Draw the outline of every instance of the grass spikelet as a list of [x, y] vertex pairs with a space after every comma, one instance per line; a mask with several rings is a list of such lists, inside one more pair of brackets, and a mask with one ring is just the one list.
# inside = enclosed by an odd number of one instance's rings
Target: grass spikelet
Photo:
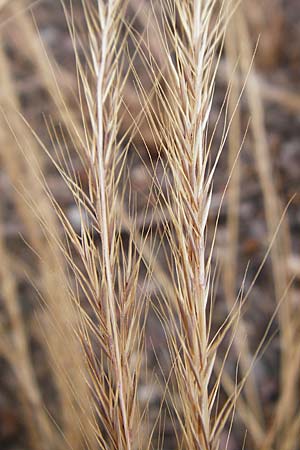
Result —
[[[141, 256], [135, 244], [134, 217], [132, 213], [134, 206], [126, 189], [127, 181], [125, 159], [130, 141], [128, 135], [120, 135], [120, 110], [123, 105], [123, 90], [128, 74], [124, 64], [126, 45], [122, 30], [125, 6], [118, 0], [98, 1], [97, 6], [83, 0], [83, 7], [89, 39], [87, 48], [76, 34], [72, 16], [68, 20], [75, 48], [83, 48], [84, 63], [76, 50], [79, 92], [85, 138], [83, 145], [76, 149], [81, 166], [79, 179], [72, 162], [58, 149], [59, 162], [54, 162], [74, 197], [80, 220], [80, 234], [77, 233], [57, 204], [57, 210], [64, 228], [68, 243], [65, 252], [76, 282], [72, 292], [81, 317], [79, 336], [87, 363], [90, 387], [93, 394], [95, 411], [94, 429], [97, 435], [98, 446], [102, 449], [136, 449], [142, 447], [142, 414], [138, 406], [139, 374], [142, 362], [144, 329], [147, 306], [147, 299], [139, 282]], [[122, 214], [124, 197], [128, 203], [126, 210], [125, 228], [128, 236], [125, 243], [122, 233]], [[84, 116], [83, 110], [88, 111], [88, 118]], [[144, 246], [140, 239], [138, 247]]]
[[227, 20], [223, 3], [208, 0], [201, 2], [183, 1], [167, 1], [163, 6], [165, 33], [168, 40], [164, 47], [167, 64], [165, 79], [166, 89], [165, 94], [161, 93], [164, 133], [161, 143], [162, 151], [166, 158], [166, 166], [169, 173], [169, 191], [164, 204], [168, 212], [168, 220], [166, 226], [172, 260], [171, 271], [175, 294], [171, 304], [167, 308], [171, 318], [171, 326], [168, 320], [166, 328], [170, 341], [170, 346], [178, 394], [178, 404], [173, 397], [178, 420], [181, 426], [182, 436], [179, 443], [180, 447], [192, 449], [212, 449], [218, 447], [219, 437], [234, 402], [229, 403], [215, 418], [215, 408], [220, 379], [211, 387], [217, 348], [221, 340], [220, 336], [213, 338], [210, 334], [210, 326], [211, 276], [211, 249], [207, 248], [206, 228], [210, 206], [214, 173], [224, 142], [222, 142], [215, 156], [211, 155], [211, 143], [208, 137], [208, 127], [214, 90], [218, 58], [218, 49], [222, 43], [224, 28]]

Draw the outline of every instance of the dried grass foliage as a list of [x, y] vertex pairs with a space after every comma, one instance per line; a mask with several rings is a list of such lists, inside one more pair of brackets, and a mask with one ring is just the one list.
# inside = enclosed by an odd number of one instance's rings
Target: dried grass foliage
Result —
[[[226, 448], [235, 420], [244, 422], [252, 448], [296, 450], [300, 424], [297, 396], [300, 355], [297, 343], [299, 323], [290, 307], [288, 257], [290, 253], [289, 230], [272, 178], [272, 164], [266, 136], [262, 92], [253, 68], [253, 51], [244, 10], [233, 0], [167, 0], [157, 3], [114, 0], [81, 0], [84, 24], [77, 24], [72, 5], [63, 4], [74, 50], [77, 81], [72, 107], [60, 86], [59, 72], [20, 2], [3, 5], [15, 19], [28, 45], [32, 63], [57, 111], [57, 117], [45, 120], [50, 144], [45, 142], [22, 116], [5, 49], [0, 50], [2, 116], [0, 132], [5, 146], [0, 147], [1, 163], [15, 190], [13, 196], [16, 212], [22, 221], [24, 238], [36, 256], [33, 268], [13, 259], [6, 244], [3, 229], [0, 238], [2, 298], [11, 335], [1, 326], [1, 352], [15, 373], [30, 443], [33, 449], [84, 448], [110, 450], [164, 448], [164, 425], [168, 419], [174, 428], [176, 448], [210, 450]], [[243, 313], [251, 291], [236, 285], [238, 269], [239, 210], [241, 185], [239, 156], [243, 143], [240, 103], [243, 97], [252, 118], [249, 126], [253, 141], [254, 158], [263, 195], [268, 235], [266, 250], [271, 259], [275, 289], [274, 315], [257, 349], [251, 353]], [[30, 272], [31, 281], [42, 301], [39, 336], [48, 358], [59, 400], [58, 426], [46, 411], [35, 372], [18, 292], [18, 273]], [[214, 181], [219, 160], [225, 147], [228, 151], [229, 178], [226, 187], [228, 246], [226, 261], [222, 275], [227, 313], [216, 326], [214, 317], [218, 270], [214, 260], [214, 247], [218, 225], [209, 223]], [[271, 323], [277, 314], [282, 348], [280, 392], [272, 424], [266, 423], [253, 367], [267, 344]], [[156, 377], [161, 396], [157, 419], [151, 422], [151, 391], [142, 399], [142, 384], [149, 379], [147, 353], [147, 319], [155, 313], [166, 337], [166, 368], [156, 355]], [[71, 196], [79, 222], [77, 228], [52, 192], [45, 173], [50, 161]], [[151, 181], [143, 212], [138, 209], [139, 192], [135, 192], [131, 182], [132, 154], [144, 167]], [[225, 52], [227, 63], [228, 88], [213, 127], [211, 121], [219, 64]], [[229, 362], [233, 357], [235, 362], [234, 375]]]

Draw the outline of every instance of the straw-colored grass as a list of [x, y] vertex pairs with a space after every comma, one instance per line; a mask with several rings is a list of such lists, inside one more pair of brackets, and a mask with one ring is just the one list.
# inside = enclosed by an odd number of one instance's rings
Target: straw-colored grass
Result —
[[[1, 352], [15, 375], [30, 447], [37, 450], [77, 449], [128, 450], [163, 448], [166, 420], [173, 426], [175, 449], [213, 450], [227, 448], [235, 421], [244, 422], [253, 448], [268, 450], [296, 450], [300, 426], [297, 392], [300, 367], [298, 320], [293, 317], [288, 294], [288, 256], [290, 252], [288, 226], [282, 219], [283, 211], [272, 177], [272, 167], [264, 122], [263, 95], [258, 77], [249, 71], [253, 63], [253, 51], [244, 10], [233, 0], [167, 0], [157, 3], [115, 0], [81, 0], [83, 23], [78, 24], [71, 4], [63, 4], [74, 53], [76, 84], [60, 87], [66, 73], [58, 70], [21, 1], [2, 3], [20, 30], [25, 44], [19, 49], [30, 61], [57, 113], [46, 119], [48, 142], [17, 112], [22, 110], [13, 80], [9, 59], [3, 47], [0, 52], [1, 107], [3, 111], [0, 129], [4, 144], [0, 148], [1, 162], [12, 186], [15, 212], [21, 221], [24, 240], [33, 256], [31, 266], [12, 258], [3, 229], [0, 238], [1, 277], [3, 302], [11, 336], [1, 324], [2, 343]], [[249, 127], [253, 142], [254, 157], [262, 189], [267, 227], [266, 251], [271, 257], [275, 296], [275, 312], [258, 348], [251, 353], [243, 311], [253, 285], [244, 294], [244, 285], [238, 286], [239, 207], [241, 199], [240, 154], [244, 141], [240, 103], [243, 97], [252, 116]], [[38, 339], [42, 344], [57, 393], [58, 416], [47, 411], [31, 354], [30, 337], [23, 317], [18, 290], [19, 276], [29, 272], [33, 290], [40, 298]], [[224, 317], [216, 319], [215, 295], [218, 285], [218, 270], [213, 259], [219, 213], [214, 224], [209, 220], [217, 167], [228, 140], [228, 181], [225, 188], [227, 207], [227, 251], [221, 272], [226, 302]], [[264, 346], [276, 314], [280, 330], [281, 354], [279, 397], [271, 424], [267, 423], [253, 367]], [[62, 179], [76, 215], [76, 225], [50, 189], [46, 173], [51, 163], [53, 172]], [[151, 420], [151, 386], [144, 390], [141, 386], [149, 381], [147, 356], [151, 350], [156, 357], [156, 374], [161, 395], [156, 418]], [[151, 179], [144, 211], [138, 210], [139, 194], [131, 183], [131, 169], [137, 160]], [[226, 54], [228, 87], [213, 124], [213, 105], [220, 59]], [[166, 337], [161, 349], [146, 335], [148, 314], [155, 315]]]

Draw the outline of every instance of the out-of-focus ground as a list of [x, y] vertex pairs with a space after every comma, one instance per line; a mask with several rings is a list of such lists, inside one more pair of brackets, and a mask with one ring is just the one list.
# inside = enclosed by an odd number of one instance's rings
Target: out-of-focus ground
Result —
[[[259, 38], [255, 60], [256, 74], [264, 106], [268, 145], [271, 158], [273, 182], [284, 206], [298, 192], [288, 209], [287, 217], [291, 241], [291, 253], [288, 257], [289, 276], [296, 278], [290, 293], [295, 313], [300, 315], [300, 141], [300, 4], [298, 0], [267, 1], [249, 1], [248, 13], [254, 49]], [[47, 84], [45, 72], [50, 69], [47, 53], [51, 62], [57, 64], [57, 83], [68, 99], [75, 115], [79, 118], [73, 93], [76, 89], [73, 49], [62, 8], [59, 0], [46, 0], [31, 2], [9, 0], [9, 5], [0, 6], [0, 33], [2, 50], [10, 67], [10, 76], [23, 114], [51, 150], [51, 144], [45, 124], [45, 116], [59, 126], [61, 118], [47, 90], [54, 88], [51, 81]], [[240, 286], [247, 270], [246, 289], [249, 285], [267, 250], [267, 231], [264, 213], [264, 202], [253, 151], [253, 139], [247, 135], [240, 157], [241, 191], [239, 215], [240, 225], [238, 249], [238, 273], [236, 285]], [[23, 421], [15, 395], [16, 378], [12, 374], [4, 358], [0, 358], [0, 448], [4, 450], [31, 450], [26, 440]], [[275, 308], [274, 287], [270, 262], [268, 259], [253, 288], [246, 316], [250, 344], [254, 353]], [[22, 238], [24, 227], [13, 206], [13, 199], [16, 193], [2, 164], [0, 171], [0, 187], [2, 208], [1, 229], [11, 253], [30, 262], [31, 254]], [[20, 276], [18, 287], [25, 322], [38, 380], [51, 413], [52, 390], [43, 353], [35, 337], [37, 326], [32, 313], [37, 297], [26, 277]], [[259, 360], [254, 369], [258, 382], [260, 395], [267, 420], [271, 418], [278, 396], [279, 339], [276, 333], [263, 357]], [[215, 179], [210, 224], [213, 225], [217, 215], [220, 201], [228, 178], [227, 155], [225, 148]], [[72, 208], [71, 198], [65, 190], [61, 180], [49, 163], [48, 182], [58, 202], [76, 223], [76, 211]], [[226, 197], [221, 211], [216, 249], [216, 256], [221, 268], [226, 256]], [[142, 164], [136, 164], [131, 174], [134, 186], [145, 193], [151, 184]], [[226, 83], [226, 58], [222, 58], [215, 105], [211, 118], [216, 116], [224, 95]], [[36, 44], [32, 44], [22, 25], [24, 11], [30, 24], [45, 46], [45, 54], [35, 55]], [[4, 138], [7, 127], [5, 105], [1, 102], [5, 94], [0, 83], [1, 123], [0, 144], [3, 152], [10, 152], [9, 142]], [[150, 344], [159, 347], [161, 328], [152, 318], [149, 322], [149, 332], [152, 336]], [[222, 316], [226, 307], [222, 299], [223, 291], [220, 286], [217, 298], [216, 314]], [[242, 98], [242, 129], [246, 128], [249, 116], [246, 104]], [[80, 0], [72, 2], [74, 16], [80, 24]], [[240, 436], [233, 435], [228, 448], [232, 450], [239, 449]], [[166, 424], [166, 444], [172, 441], [172, 427]], [[0, 304], [1, 322], [6, 323], [4, 308]], [[129, 99], [135, 108], [134, 92]], [[276, 320], [271, 330], [276, 331]], [[46, 61], [43, 67], [42, 58]]]

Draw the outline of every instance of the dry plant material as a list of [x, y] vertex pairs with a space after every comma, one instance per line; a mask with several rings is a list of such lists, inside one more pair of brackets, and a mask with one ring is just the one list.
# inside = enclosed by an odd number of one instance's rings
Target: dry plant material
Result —
[[[270, 430], [266, 434], [266, 439], [263, 445], [264, 449], [272, 449], [274, 444], [277, 448], [296, 449], [296, 443], [290, 434], [291, 425], [300, 432], [299, 427], [299, 415], [298, 411], [299, 405], [297, 397], [299, 371], [300, 367], [298, 342], [299, 326], [299, 320], [293, 317], [289, 292], [285, 292], [289, 283], [288, 257], [291, 253], [289, 228], [285, 219], [271, 250], [271, 258], [275, 295], [278, 305], [282, 300], [283, 295], [285, 299], [278, 313], [278, 318], [280, 330], [281, 350], [280, 397], [278, 402], [276, 416]], [[271, 158], [265, 126], [265, 117], [260, 87], [256, 76], [249, 79], [246, 89], [247, 99], [252, 119], [251, 124], [253, 139], [253, 144], [255, 160], [263, 196], [268, 236], [268, 242], [272, 241], [276, 227], [280, 222], [283, 212], [283, 208], [275, 185]], [[245, 75], [248, 69], [252, 53], [251, 43], [246, 16], [242, 9], [238, 13], [238, 33], [240, 45], [241, 63], [242, 74]]]
[[[122, 26], [126, 7], [119, 0], [99, 1], [95, 4], [83, 1], [83, 7], [88, 36], [88, 47], [84, 46], [77, 35], [72, 16], [68, 19], [75, 50], [84, 137], [83, 142], [79, 141], [76, 150], [82, 164], [81, 179], [84, 173], [85, 184], [84, 188], [67, 154], [60, 147], [59, 137], [53, 129], [53, 141], [57, 147], [57, 162], [53, 159], [54, 163], [73, 195], [80, 219], [80, 234], [76, 232], [60, 207], [56, 205], [67, 239], [65, 255], [75, 279], [72, 294], [81, 319], [78, 333], [86, 359], [89, 376], [88, 382], [94, 398], [95, 418], [93, 426], [100, 449], [135, 449], [142, 448], [145, 432], [142, 425], [142, 412], [139, 407], [138, 393], [144, 343], [143, 339], [147, 308], [147, 275], [143, 286], [139, 285], [141, 256], [138, 248], [143, 245], [142, 240], [135, 246], [136, 231], [130, 227], [134, 222], [130, 197], [125, 191], [126, 179], [125, 162], [130, 141], [129, 130], [125, 135], [120, 133], [120, 109], [123, 105], [123, 89], [129, 73], [124, 65], [126, 42]], [[128, 208], [125, 220], [128, 237], [126, 243], [122, 235], [123, 217], [121, 202], [128, 198]], [[77, 51], [83, 45], [84, 62]], [[83, 114], [88, 110], [88, 118]]]
[[[4, 299], [8, 306], [7, 310], [13, 331], [18, 337], [12, 345], [13, 351], [5, 354], [14, 372], [18, 374], [17, 390], [22, 394], [24, 409], [24, 416], [32, 447], [37, 449], [58, 448], [64, 448], [66, 441], [75, 449], [82, 446], [82, 428], [88, 429], [89, 406], [88, 391], [82, 374], [83, 366], [82, 355], [76, 342], [73, 329], [77, 320], [70, 300], [68, 284], [65, 274], [65, 265], [57, 240], [59, 235], [56, 215], [44, 187], [43, 175], [45, 158], [38, 147], [31, 132], [18, 112], [21, 108], [12, 79], [12, 72], [5, 53], [2, 48], [0, 51], [2, 95], [0, 100], [3, 111], [1, 133], [4, 144], [0, 149], [1, 162], [10, 182], [16, 212], [23, 226], [23, 237], [34, 254], [31, 258], [37, 263], [34, 270], [21, 261], [7, 257], [7, 251], [3, 242], [3, 254], [8, 263], [2, 278], [3, 288], [6, 293]], [[49, 371], [52, 375], [58, 393], [60, 416], [60, 425], [64, 438], [56, 428], [51, 417], [47, 412], [36, 378], [25, 325], [20, 310], [20, 298], [17, 288], [18, 282], [15, 278], [16, 267], [19, 263], [23, 278], [30, 272], [31, 282], [37, 291], [35, 296], [44, 307], [45, 314], [39, 313], [38, 338], [48, 358], [49, 364]], [[11, 298], [7, 295], [9, 286]]]
[[[239, 105], [242, 86], [235, 80], [232, 85], [229, 95], [228, 104], [228, 113], [232, 120], [228, 135], [228, 171], [230, 179], [227, 191], [227, 237], [226, 256], [224, 262], [224, 294], [230, 311], [236, 300], [238, 293], [237, 279], [238, 277], [238, 260], [239, 226], [240, 190], [240, 176], [241, 166], [239, 155], [242, 145], [242, 132], [241, 113]], [[263, 431], [263, 414], [259, 396], [257, 384], [253, 374], [250, 374], [245, 385], [245, 394], [250, 410], [247, 415], [248, 421], [247, 425], [253, 433], [251, 434], [259, 436], [258, 441], [261, 442]], [[236, 78], [237, 64], [239, 54], [238, 49], [237, 18], [233, 16], [226, 33], [225, 40], [225, 45], [228, 77], [229, 83], [232, 78]], [[240, 360], [240, 370], [245, 377], [253, 360], [249, 347], [249, 343], [247, 337], [247, 327], [241, 316], [234, 340], [237, 356]], [[231, 391], [231, 393], [234, 389], [234, 384]], [[255, 426], [251, 425], [256, 422]], [[251, 411], [252, 415], [250, 420]]]
[[11, 330], [11, 338], [6, 335], [6, 331], [2, 322], [0, 327], [1, 339], [1, 344], [0, 348], [1, 354], [9, 363], [17, 382], [17, 395], [23, 410], [25, 423], [27, 430], [29, 442], [32, 449], [47, 449], [50, 441], [54, 442], [54, 430], [44, 407], [42, 398], [31, 359], [26, 330], [19, 302], [17, 287], [12, 261], [10, 259], [1, 232], [0, 237], [0, 257], [2, 262], [0, 271], [1, 293], [9, 323]]
[[[1, 133], [16, 157], [12, 159], [3, 149], [0, 154], [6, 171], [22, 193], [14, 199], [29, 243], [41, 261], [39, 287], [49, 316], [58, 323], [49, 328], [50, 358], [61, 406], [63, 440], [45, 413], [31, 361], [26, 332], [20, 312], [11, 261], [4, 242], [0, 239], [0, 257], [8, 263], [0, 269], [5, 307], [16, 338], [2, 348], [14, 371], [21, 369], [20, 395], [24, 400], [24, 411], [35, 403], [39, 429], [33, 427], [31, 417], [28, 423], [33, 448], [64, 448], [65, 443], [72, 448], [129, 450], [154, 448], [154, 426], [151, 432], [147, 423], [148, 404], [140, 402], [141, 369], [145, 364], [144, 339], [149, 300], [148, 281], [155, 283], [160, 297], [154, 306], [164, 327], [170, 351], [171, 369], [163, 385], [179, 449], [215, 450], [223, 447], [222, 435], [229, 435], [235, 409], [246, 425], [256, 448], [294, 450], [300, 424], [295, 397], [300, 367], [300, 354], [296, 344], [298, 321], [292, 320], [289, 308], [283, 308], [279, 316], [285, 353], [282, 359], [282, 390], [274, 423], [267, 432], [254, 378], [247, 380], [254, 361], [243, 338], [245, 326], [239, 319], [238, 295], [236, 291], [239, 189], [239, 164], [237, 157], [242, 142], [239, 103], [239, 76], [230, 87], [224, 129], [218, 148], [213, 147], [215, 128], [210, 136], [209, 126], [217, 71], [227, 24], [236, 7], [234, 0], [166, 0], [157, 5], [146, 2], [129, 1], [136, 19], [146, 29], [139, 35], [127, 13], [127, 4], [119, 0], [82, 0], [87, 40], [79, 33], [70, 7], [68, 24], [75, 52], [78, 87], [77, 115], [59, 91], [51, 57], [47, 57], [29, 18], [18, 1], [7, 4], [29, 46], [32, 61], [45, 89], [56, 105], [63, 126], [49, 120], [48, 126], [53, 148], [49, 148], [35, 135], [73, 196], [80, 225], [75, 229], [62, 207], [53, 197], [44, 180], [45, 165], [25, 121], [12, 112], [20, 108], [9, 74], [5, 53], [1, 51], [1, 81], [9, 93], [2, 98], [8, 122], [14, 131], [14, 139], [1, 128]], [[229, 167], [236, 165], [229, 184], [228, 201], [229, 252], [224, 277], [229, 313], [217, 333], [212, 332], [214, 279], [212, 257], [215, 234], [209, 241], [208, 224], [216, 166], [229, 135]], [[262, 106], [257, 78], [252, 76], [246, 91], [253, 116], [256, 160], [264, 195], [270, 243], [281, 214], [281, 208], [272, 182]], [[152, 184], [143, 221], [137, 219], [129, 172], [128, 154], [136, 147], [147, 150]], [[251, 64], [252, 52], [244, 18], [239, 14], [225, 41], [231, 71], [241, 50], [241, 74], [246, 79]], [[280, 235], [280, 241], [271, 252], [277, 301], [281, 301], [287, 282], [285, 240]], [[232, 344], [240, 357], [236, 380], [224, 369]], [[166, 270], [155, 258], [152, 245], [165, 251]], [[21, 164], [14, 145], [24, 139], [25, 165]], [[163, 189], [153, 154], [162, 167], [167, 190]], [[164, 419], [158, 418], [160, 438], [157, 447], [163, 447]], [[136, 54], [142, 60], [146, 74], [141, 74], [135, 63]], [[60, 235], [54, 215], [54, 209], [60, 219], [65, 240]], [[224, 340], [226, 344], [222, 361], [218, 357], [218, 350]], [[227, 400], [218, 403], [221, 389], [227, 393]], [[134, 93], [128, 81], [129, 77], [139, 87]], [[245, 395], [237, 402], [238, 396], [245, 385]], [[66, 261], [70, 272], [69, 281], [65, 275]], [[152, 234], [154, 219], [159, 232]]]
[[162, 202], [168, 213], [165, 229], [170, 248], [169, 263], [175, 295], [166, 301], [165, 330], [168, 337], [174, 374], [173, 379], [175, 387], [171, 396], [176, 418], [180, 424], [181, 432], [178, 436], [178, 448], [199, 449], [218, 449], [220, 436], [235, 403], [234, 395], [218, 412], [215, 411], [220, 385], [220, 374], [213, 383], [213, 373], [218, 346], [229, 329], [231, 318], [217, 336], [211, 336], [211, 266], [212, 248], [207, 248], [206, 229], [212, 194], [212, 185], [217, 163], [226, 139], [226, 130], [216, 156], [212, 159], [211, 142], [208, 136], [208, 127], [215, 85], [219, 49], [227, 19], [225, 4], [208, 0], [204, 2], [178, 1], [166, 1], [163, 7], [163, 17], [162, 46], [167, 64], [166, 70], [161, 75], [165, 82], [165, 90], [159, 87], [162, 114], [158, 125], [152, 122], [166, 162], [165, 166], [168, 173], [169, 189]]

